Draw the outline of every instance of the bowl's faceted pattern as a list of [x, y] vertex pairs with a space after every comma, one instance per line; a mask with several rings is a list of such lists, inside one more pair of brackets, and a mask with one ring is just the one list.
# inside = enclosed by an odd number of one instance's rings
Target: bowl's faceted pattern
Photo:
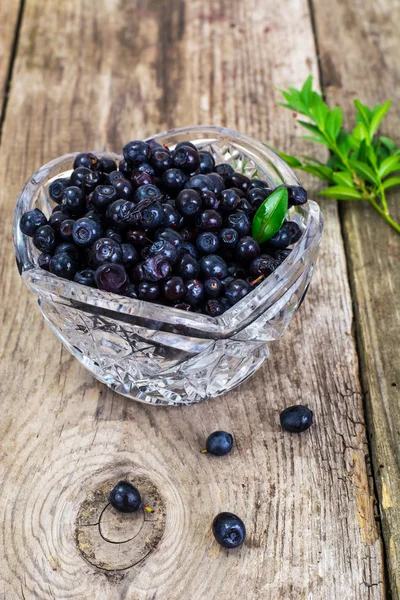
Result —
[[[44, 166], [28, 182], [21, 194], [16, 209], [14, 227], [15, 252], [22, 277], [29, 288], [38, 295], [40, 309], [52, 329], [74, 356], [99, 379], [117, 392], [138, 400], [154, 404], [188, 404], [226, 392], [242, 382], [256, 371], [269, 354], [268, 344], [282, 336], [307, 291], [323, 226], [319, 207], [312, 200], [306, 206], [291, 210], [291, 218], [296, 220], [303, 229], [303, 235], [288, 258], [271, 276], [240, 302], [216, 320], [206, 316], [110, 294], [55, 277], [37, 267], [37, 252], [30, 239], [20, 233], [18, 223], [22, 213], [36, 206], [48, 214], [52, 211], [47, 192], [50, 181], [71, 170], [74, 155], [67, 155]], [[229, 130], [207, 127], [178, 130], [155, 136], [162, 143], [170, 146], [189, 138], [200, 147], [211, 151], [217, 162], [227, 162], [250, 177], [256, 176], [267, 180], [273, 188], [283, 182], [297, 184], [297, 179], [285, 163], [271, 150], [255, 140]]]

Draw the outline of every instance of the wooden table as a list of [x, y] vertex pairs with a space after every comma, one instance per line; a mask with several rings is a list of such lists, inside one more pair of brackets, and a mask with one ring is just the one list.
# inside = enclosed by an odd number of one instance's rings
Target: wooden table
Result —
[[[278, 106], [278, 87], [299, 86], [310, 72], [330, 103], [343, 105], [348, 125], [353, 122], [352, 98], [372, 104], [391, 98], [395, 100], [384, 129], [399, 140], [400, 92], [400, 5], [398, 1], [246, 0], [97, 0], [5, 0], [0, 4], [1, 182], [2, 280], [0, 468], [0, 597], [9, 600], [117, 600], [279, 600], [348, 600], [400, 598], [400, 454], [399, 353], [400, 239], [372, 210], [357, 203], [338, 206], [335, 201], [322, 200], [326, 227], [318, 266], [310, 293], [284, 338], [272, 347], [272, 356], [249, 382], [220, 399], [178, 409], [148, 407], [117, 396], [90, 376], [48, 329], [18, 275], [11, 247], [11, 218], [16, 197], [26, 179], [43, 163], [66, 152], [90, 149], [119, 150], [125, 141], [177, 126], [203, 124], [230, 126], [293, 153], [324, 153], [305, 141], [290, 112]], [[103, 521], [103, 538], [98, 533], [98, 510], [113, 479], [134, 473], [159, 509], [154, 523], [120, 522], [111, 512]], [[232, 510], [245, 518], [249, 538], [240, 550], [229, 552], [217, 546], [210, 533], [210, 521], [219, 510]], [[302, 437], [285, 434], [279, 426], [279, 411], [300, 401], [313, 407], [316, 425]], [[198, 454], [207, 434], [219, 427], [234, 432], [237, 445], [232, 455], [220, 461]], [[315, 180], [304, 180], [314, 198], [318, 190]]]

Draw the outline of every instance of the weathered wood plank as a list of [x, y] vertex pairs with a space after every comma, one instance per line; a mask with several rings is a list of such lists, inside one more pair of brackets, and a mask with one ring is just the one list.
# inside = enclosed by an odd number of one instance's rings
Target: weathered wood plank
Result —
[[[399, 335], [400, 323], [399, 299], [400, 291], [400, 237], [369, 207], [350, 203], [343, 207], [343, 220], [349, 269], [355, 307], [361, 365], [375, 473], [379, 494], [393, 598], [400, 598], [400, 401], [400, 374]], [[372, 106], [391, 98], [393, 103], [381, 132], [390, 135], [400, 142], [398, 127], [400, 115], [400, 5], [389, 0], [380, 2], [338, 2], [331, 5], [327, 20], [325, 2], [315, 0], [315, 16], [320, 53], [324, 88], [329, 102], [343, 105], [348, 124], [355, 122], [352, 101], [355, 97]], [[395, 192], [389, 199], [391, 213], [400, 221], [399, 193]]]
[[[7, 82], [10, 69], [10, 63], [12, 55], [20, 6], [20, 0], [11, 0], [0, 3], [0, 107], [3, 102], [4, 94], [6, 90]], [[0, 123], [2, 118], [0, 113]]]
[[[246, 600], [383, 599], [381, 543], [374, 519], [374, 498], [368, 475], [368, 455], [356, 353], [352, 333], [352, 310], [336, 204], [330, 203], [325, 210], [327, 229], [313, 287], [287, 335], [272, 348], [272, 357], [249, 383], [220, 399], [181, 409], [156, 409], [127, 401], [96, 382], [64, 349], [43, 323], [32, 298], [21, 284], [10, 252], [4, 258], [0, 286], [5, 299], [0, 334], [4, 373], [0, 381], [3, 404], [0, 435], [2, 445], [0, 523], [0, 591], [7, 600], [64, 599], [211, 600], [232, 596]], [[46, 160], [69, 151], [90, 148], [118, 150], [129, 137], [140, 137], [168, 127], [197, 123], [227, 124], [300, 153], [306, 146], [294, 136], [291, 116], [277, 107], [274, 86], [299, 85], [310, 71], [316, 73], [316, 59], [307, 2], [296, 0], [280, 5], [273, 2], [176, 1], [156, 0], [125, 3], [101, 0], [95, 6], [85, 1], [28, 0], [0, 155], [1, 164], [7, 164], [0, 199], [8, 214], [0, 222], [3, 247], [10, 242], [9, 223], [15, 197], [25, 179]], [[122, 571], [109, 571], [124, 552], [116, 554], [115, 543], [96, 552], [102, 538], [88, 539], [86, 530], [97, 523], [105, 486], [120, 476], [147, 477], [161, 496], [166, 508], [165, 530], [160, 542], [143, 561]], [[229, 553], [217, 547], [210, 534], [211, 519], [220, 509], [236, 511], [247, 522], [248, 540], [241, 550]], [[302, 437], [285, 434], [279, 427], [279, 410], [299, 401], [310, 404], [316, 415], [316, 425]], [[231, 456], [218, 460], [198, 453], [207, 434], [219, 427], [234, 432], [237, 445]], [[121, 540], [121, 525], [114, 522], [113, 542]], [[75, 534], [87, 559], [87, 563], [76, 550]], [[127, 529], [136, 535], [134, 522]]]

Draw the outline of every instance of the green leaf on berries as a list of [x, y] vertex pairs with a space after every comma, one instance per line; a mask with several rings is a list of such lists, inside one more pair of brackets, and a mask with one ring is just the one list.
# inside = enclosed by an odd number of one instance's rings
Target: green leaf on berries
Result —
[[258, 209], [253, 219], [252, 226], [252, 235], [259, 243], [263, 243], [272, 237], [281, 227], [285, 218], [288, 207], [288, 190], [284, 186], [275, 190], [263, 202]]

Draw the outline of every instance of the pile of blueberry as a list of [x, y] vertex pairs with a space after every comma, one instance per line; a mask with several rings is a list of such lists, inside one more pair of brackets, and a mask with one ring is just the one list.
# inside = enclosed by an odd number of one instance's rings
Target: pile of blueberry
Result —
[[[279, 231], [261, 246], [251, 235], [252, 220], [257, 209], [272, 192], [264, 180], [249, 178], [226, 163], [216, 165], [210, 152], [200, 151], [190, 142], [179, 143], [173, 151], [153, 141], [131, 141], [123, 149], [123, 158], [118, 165], [110, 158], [99, 158], [89, 152], [76, 155], [71, 176], [54, 180], [49, 187], [49, 196], [56, 204], [49, 219], [37, 208], [22, 215], [20, 226], [22, 233], [33, 237], [33, 243], [41, 253], [38, 259], [39, 266], [60, 277], [102, 290], [215, 316], [222, 314], [273, 272], [290, 253], [289, 247], [301, 238], [301, 230], [295, 221], [285, 221]], [[288, 190], [289, 206], [304, 204], [308, 196], [302, 187], [285, 186]]]

